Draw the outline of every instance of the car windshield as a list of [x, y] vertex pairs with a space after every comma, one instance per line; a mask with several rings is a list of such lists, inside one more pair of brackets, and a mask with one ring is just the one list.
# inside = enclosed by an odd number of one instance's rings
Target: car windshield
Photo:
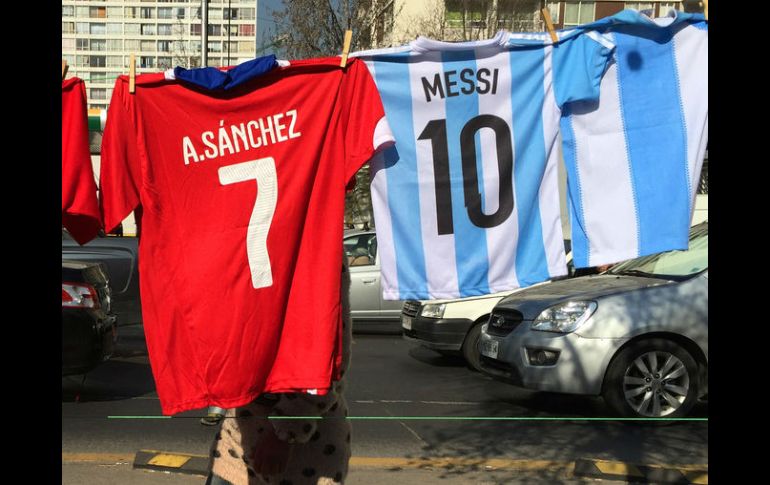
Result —
[[691, 276], [708, 268], [708, 224], [701, 224], [691, 229], [690, 234], [689, 249], [685, 251], [670, 251], [633, 259], [616, 265], [609, 270], [606, 274], [645, 276], [672, 279], [677, 279]]

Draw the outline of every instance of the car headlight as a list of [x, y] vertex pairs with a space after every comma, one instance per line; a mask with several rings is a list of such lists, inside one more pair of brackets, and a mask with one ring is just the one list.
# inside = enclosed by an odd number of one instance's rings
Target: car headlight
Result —
[[569, 333], [576, 330], [591, 317], [597, 307], [596, 302], [590, 301], [568, 301], [549, 308], [545, 310], [536, 318], [531, 326], [532, 330], [545, 331], [561, 333]]
[[445, 308], [447, 304], [427, 304], [423, 306], [421, 312], [421, 316], [431, 318], [443, 318]]

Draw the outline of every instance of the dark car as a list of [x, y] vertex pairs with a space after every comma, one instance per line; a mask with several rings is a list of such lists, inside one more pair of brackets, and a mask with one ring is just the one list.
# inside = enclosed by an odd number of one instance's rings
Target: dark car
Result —
[[111, 310], [111, 290], [103, 266], [99, 263], [71, 261], [62, 261], [62, 376], [86, 373], [102, 362], [111, 357], [117, 340], [117, 317]]
[[68, 234], [66, 230], [62, 228], [62, 261], [70, 260], [103, 263], [112, 289], [112, 309], [119, 317], [121, 326], [141, 323], [141, 307], [139, 289], [138, 257], [138, 238], [132, 237], [100, 236], [81, 246]]

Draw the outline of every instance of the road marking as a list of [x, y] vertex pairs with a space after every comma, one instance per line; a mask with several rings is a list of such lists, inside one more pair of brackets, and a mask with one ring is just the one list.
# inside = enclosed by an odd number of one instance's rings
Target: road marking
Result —
[[192, 458], [189, 456], [178, 455], [170, 454], [157, 454], [148, 461], [148, 465], [154, 465], [164, 467], [171, 467], [178, 468], [182, 466], [188, 462]]
[[604, 474], [617, 475], [622, 475], [640, 477], [644, 476], [640, 470], [636, 466], [624, 463], [614, 462], [595, 462], [595, 466]]

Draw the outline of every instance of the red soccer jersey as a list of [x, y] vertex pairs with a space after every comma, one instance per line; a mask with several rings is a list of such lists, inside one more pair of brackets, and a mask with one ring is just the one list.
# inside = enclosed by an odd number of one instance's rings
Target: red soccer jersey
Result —
[[101, 200], [105, 228], [111, 229], [140, 203], [143, 210], [139, 260], [143, 319], [150, 360], [164, 415], [214, 405], [227, 408], [244, 405], [263, 392], [326, 391], [339, 371], [341, 246], [345, 187], [380, 145], [392, 141], [378, 93], [363, 62], [353, 59], [343, 71], [337, 57], [299, 61], [277, 68], [230, 91], [208, 91], [165, 78], [163, 73], [137, 76], [135, 94], [129, 94], [126, 75], [116, 81], [103, 138], [101, 176]]
[[62, 223], [79, 244], [84, 244], [96, 236], [100, 227], [96, 187], [90, 155], [89, 144], [85, 86], [83, 80], [76, 78], [70, 78], [62, 82]]

